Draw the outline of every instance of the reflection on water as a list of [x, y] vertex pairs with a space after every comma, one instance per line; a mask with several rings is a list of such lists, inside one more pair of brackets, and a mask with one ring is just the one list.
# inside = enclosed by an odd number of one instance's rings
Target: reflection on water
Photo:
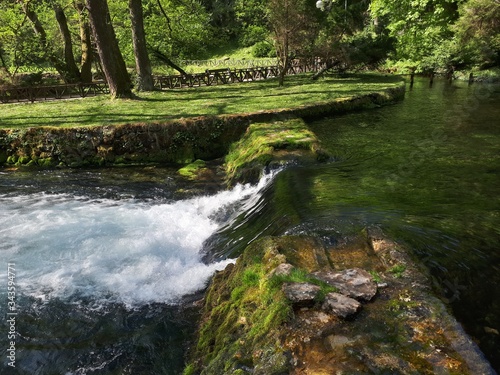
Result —
[[302, 214], [315, 230], [334, 222], [338, 231], [343, 232], [373, 224], [381, 225], [390, 235], [409, 245], [432, 272], [459, 319], [476, 338], [496, 368], [500, 366], [500, 291], [497, 286], [500, 282], [500, 194], [500, 92], [498, 86], [437, 83], [430, 89], [427, 82], [421, 81], [409, 92], [404, 102], [388, 107], [315, 122], [310, 125], [336, 159], [336, 163], [318, 168], [298, 171], [304, 182], [296, 194], [309, 196], [307, 209]]

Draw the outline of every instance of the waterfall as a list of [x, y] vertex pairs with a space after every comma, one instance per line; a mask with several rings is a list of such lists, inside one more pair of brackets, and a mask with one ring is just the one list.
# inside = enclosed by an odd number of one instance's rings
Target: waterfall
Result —
[[[205, 264], [200, 253], [203, 243], [217, 230], [245, 210], [245, 202], [253, 202], [273, 176], [268, 175], [257, 185], [239, 185], [232, 189], [210, 196], [203, 196], [167, 203], [143, 202], [130, 199], [109, 200], [62, 194], [37, 193], [26, 195], [0, 195], [0, 252], [2, 260], [16, 264], [17, 292], [44, 301], [54, 298], [77, 300], [89, 298], [99, 305], [107, 302], [122, 303], [130, 307], [153, 303], [175, 304], [183, 296], [202, 289], [211, 275], [234, 260], [228, 259], [219, 259], [210, 264]], [[6, 279], [6, 266], [0, 270], [0, 279]]]

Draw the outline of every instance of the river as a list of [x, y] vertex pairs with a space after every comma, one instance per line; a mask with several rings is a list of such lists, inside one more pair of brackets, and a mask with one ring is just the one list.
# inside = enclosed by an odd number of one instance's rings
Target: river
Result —
[[[193, 332], [198, 309], [191, 302], [215, 270], [225, 267], [253, 239], [268, 234], [314, 234], [332, 245], [359, 233], [366, 226], [378, 225], [392, 238], [407, 245], [432, 272], [436, 286], [470, 334], [474, 336], [497, 370], [500, 366], [500, 290], [499, 205], [500, 93], [496, 85], [435, 82], [431, 88], [426, 80], [417, 80], [402, 103], [308, 123], [334, 157], [331, 162], [312, 167], [291, 166], [262, 180], [258, 186], [240, 186], [228, 191], [218, 191], [212, 186], [194, 186], [179, 178], [168, 168], [123, 168], [99, 170], [0, 171], [0, 281], [0, 313], [12, 321], [1, 326], [0, 345], [8, 349], [14, 343], [15, 370], [6, 355], [0, 361], [0, 374], [177, 374], [182, 370], [185, 353]], [[17, 333], [12, 341], [8, 336], [12, 325]], [[7, 294], [9, 279], [15, 293]]]

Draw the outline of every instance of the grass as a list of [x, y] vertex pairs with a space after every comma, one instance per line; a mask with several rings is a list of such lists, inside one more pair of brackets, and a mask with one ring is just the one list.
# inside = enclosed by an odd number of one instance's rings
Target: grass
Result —
[[140, 93], [135, 100], [112, 100], [107, 96], [103, 96], [81, 99], [14, 104], [1, 104], [0, 129], [46, 126], [66, 127], [108, 125], [142, 122], [161, 122], [183, 117], [245, 113], [284, 108], [292, 108], [302, 105], [331, 101], [337, 98], [348, 97], [372, 92], [396, 86], [401, 82], [399, 77], [376, 75], [353, 75], [343, 78], [328, 76], [317, 81], [311, 81], [310, 74], [287, 77], [283, 87], [279, 87], [275, 79], [247, 83], [171, 90], [162, 92]]

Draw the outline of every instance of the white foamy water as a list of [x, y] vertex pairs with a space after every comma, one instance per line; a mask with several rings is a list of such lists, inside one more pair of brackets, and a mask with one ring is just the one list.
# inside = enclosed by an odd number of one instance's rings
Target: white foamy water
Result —
[[16, 272], [17, 292], [43, 299], [58, 297], [71, 300], [89, 297], [100, 302], [108, 301], [119, 302], [132, 306], [155, 302], [175, 303], [181, 296], [192, 293], [204, 287], [209, 277], [217, 270], [223, 269], [232, 260], [226, 260], [207, 265], [202, 262], [200, 251], [204, 242], [219, 228], [253, 202], [271, 178], [267, 177], [256, 186], [240, 186], [213, 196], [201, 197], [164, 204], [156, 204], [130, 201], [92, 200], [81, 197], [39, 194], [13, 197], [0, 196], [0, 255], [5, 264], [0, 271], [0, 279], [6, 280], [7, 262], [15, 262]]

